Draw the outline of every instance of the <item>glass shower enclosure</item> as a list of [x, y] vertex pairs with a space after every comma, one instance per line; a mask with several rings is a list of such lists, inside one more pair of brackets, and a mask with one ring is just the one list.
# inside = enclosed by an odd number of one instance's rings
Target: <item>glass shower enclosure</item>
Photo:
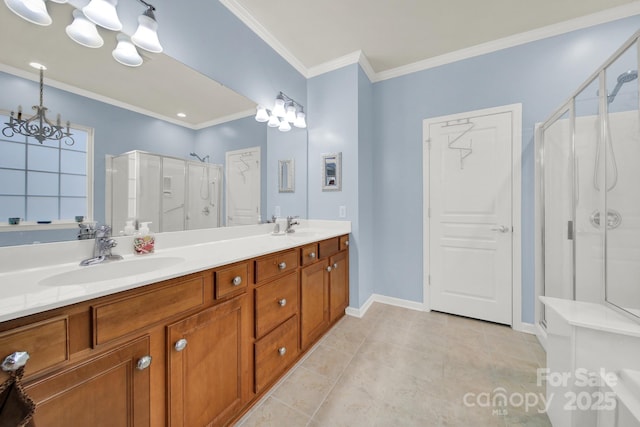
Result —
[[[538, 126], [536, 134], [540, 233], [540, 252], [542, 277], [538, 280], [541, 295], [588, 302], [605, 303], [640, 320], [640, 125], [638, 67], [639, 31], [617, 51], [546, 121]], [[544, 308], [540, 305], [538, 318], [544, 327]]]
[[219, 227], [221, 211], [222, 166], [219, 165], [144, 152], [138, 150], [107, 158], [106, 178], [107, 188], [106, 195], [107, 223], [111, 224], [115, 235], [122, 231], [127, 221], [152, 222], [151, 231], [162, 232]]

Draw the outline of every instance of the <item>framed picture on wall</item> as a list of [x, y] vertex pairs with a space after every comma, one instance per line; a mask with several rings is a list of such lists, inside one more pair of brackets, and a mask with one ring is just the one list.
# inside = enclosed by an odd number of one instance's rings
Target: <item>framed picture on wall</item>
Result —
[[322, 191], [341, 191], [341, 153], [328, 153], [322, 155]]

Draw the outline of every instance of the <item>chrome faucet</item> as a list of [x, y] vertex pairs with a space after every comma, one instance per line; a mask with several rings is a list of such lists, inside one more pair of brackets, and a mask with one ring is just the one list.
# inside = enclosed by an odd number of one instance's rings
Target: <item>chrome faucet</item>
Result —
[[94, 248], [92, 257], [84, 260], [79, 264], [82, 266], [86, 266], [101, 263], [107, 261], [124, 259], [119, 255], [115, 255], [111, 253], [112, 248], [117, 247], [117, 242], [111, 236], [111, 227], [107, 225], [103, 225], [95, 229], [95, 237]]
[[300, 225], [300, 224], [298, 220], [299, 216], [287, 216], [287, 227], [285, 231], [287, 233], [293, 233], [296, 231], [293, 228], [294, 225]]

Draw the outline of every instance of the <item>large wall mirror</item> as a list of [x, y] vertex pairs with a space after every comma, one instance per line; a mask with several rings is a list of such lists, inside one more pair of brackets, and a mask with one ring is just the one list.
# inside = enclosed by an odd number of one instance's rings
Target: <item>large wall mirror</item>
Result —
[[[3, 94], [0, 104], [0, 110], [11, 111], [21, 105], [25, 114], [32, 114], [31, 106], [38, 104], [38, 71], [29, 67], [29, 62], [36, 61], [47, 65], [44, 78], [44, 102], [53, 121], [59, 113], [63, 120], [93, 130], [93, 160], [90, 168], [93, 173], [93, 219], [101, 223], [106, 221], [107, 158], [136, 150], [193, 161], [200, 157], [209, 163], [221, 165], [224, 172], [225, 153], [259, 147], [260, 164], [260, 207], [255, 219], [271, 217], [274, 207], [291, 205], [293, 210], [282, 213], [306, 217], [306, 160], [307, 130], [294, 129], [286, 135], [277, 135], [263, 123], [254, 121], [255, 102], [244, 97], [164, 54], [142, 54], [144, 62], [139, 68], [126, 67], [114, 61], [110, 53], [116, 46], [115, 33], [100, 29], [105, 45], [97, 50], [78, 45], [66, 36], [65, 27], [71, 23], [73, 9], [70, 5], [46, 2], [54, 23], [47, 27], [30, 24], [9, 11], [4, 5], [0, 5], [0, 38], [12, 41], [11, 49], [0, 50], [0, 90]], [[76, 239], [76, 228], [46, 229], [37, 230], [20, 228], [7, 232], [0, 230], [0, 246]], [[277, 197], [279, 175], [275, 172], [281, 155], [279, 142], [296, 145], [296, 190], [282, 203]], [[7, 223], [8, 218], [0, 218], [0, 224]], [[187, 117], [177, 117], [176, 113], [185, 113]], [[223, 185], [222, 204], [226, 201]], [[223, 215], [221, 225], [227, 224]]]

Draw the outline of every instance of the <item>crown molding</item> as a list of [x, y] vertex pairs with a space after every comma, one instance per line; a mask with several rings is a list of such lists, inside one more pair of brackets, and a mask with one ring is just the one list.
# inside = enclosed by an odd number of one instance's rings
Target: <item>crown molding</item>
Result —
[[356, 51], [351, 53], [307, 69], [307, 78], [315, 77], [341, 68], [358, 62], [362, 54], [362, 51]]
[[624, 18], [640, 14], [640, 0], [635, 2], [602, 11], [537, 29], [521, 33], [445, 54], [403, 66], [377, 73], [374, 82], [382, 81], [470, 58], [490, 53], [555, 36]]
[[235, 0], [218, 0], [250, 29], [255, 33], [268, 45], [273, 49], [293, 67], [304, 76], [307, 78], [307, 69], [301, 61], [294, 55], [275, 37], [259, 22], [253, 17], [250, 12]]
[[365, 73], [370, 81], [370, 82], [374, 82], [375, 81], [377, 76], [375, 70], [374, 70], [365, 54], [361, 51], [360, 52], [360, 56], [358, 62], [362, 69]]
[[255, 115], [256, 111], [255, 109], [250, 109], [230, 115], [219, 118], [206, 122], [201, 123], [193, 127], [194, 130], [199, 130], [207, 128], [213, 126], [236, 120], [248, 117]]

